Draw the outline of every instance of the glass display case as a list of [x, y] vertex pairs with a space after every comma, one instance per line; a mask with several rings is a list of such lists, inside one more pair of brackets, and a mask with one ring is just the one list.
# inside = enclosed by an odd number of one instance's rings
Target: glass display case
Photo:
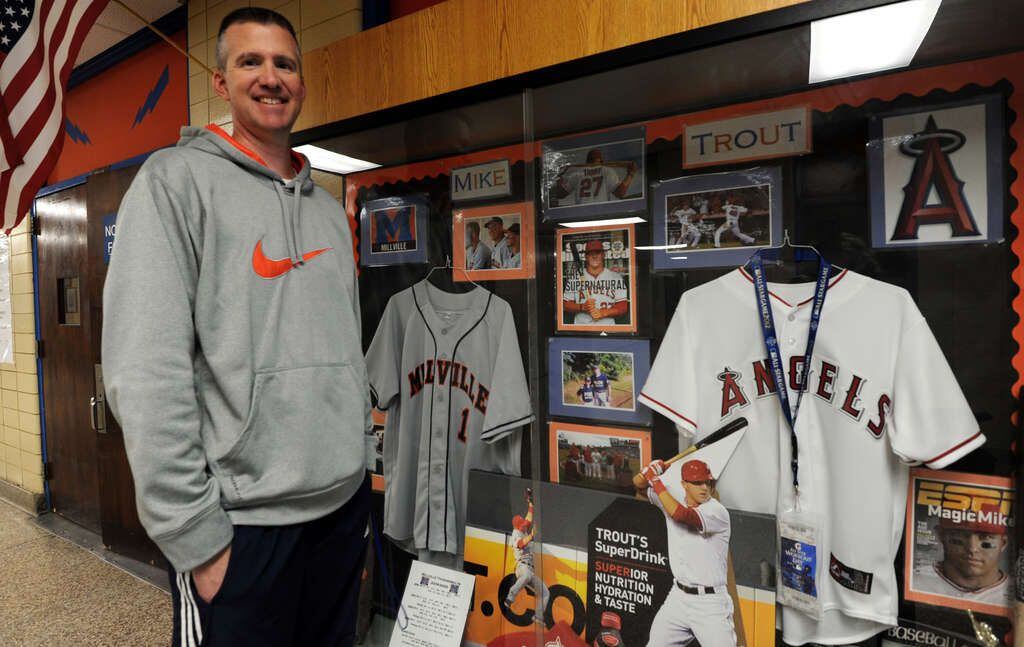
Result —
[[[516, 80], [518, 91], [451, 98], [354, 128], [340, 123], [314, 144], [382, 165], [345, 177], [345, 210], [358, 239], [363, 338], [378, 418], [369, 458], [378, 492], [364, 631], [366, 644], [383, 644], [410, 622], [400, 603], [413, 559], [474, 576], [465, 645], [653, 645], [896, 644], [959, 645], [1009, 639], [1014, 606], [1016, 429], [1022, 373], [1019, 224], [1024, 220], [1024, 43], [1017, 2], [946, 0], [883, 5], [813, 23], [746, 20], [740, 25], [678, 37], [611, 56]], [[824, 79], [823, 46], [839, 38], [830, 28], [869, 44], [853, 69]], [[892, 43], [903, 46], [905, 61], [875, 62]], [[907, 5], [925, 9], [917, 41]]]

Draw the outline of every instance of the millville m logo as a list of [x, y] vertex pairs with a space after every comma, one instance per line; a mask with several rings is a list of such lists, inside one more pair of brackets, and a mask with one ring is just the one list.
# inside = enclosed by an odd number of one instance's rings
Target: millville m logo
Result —
[[[904, 155], [917, 158], [909, 182], [903, 187], [904, 197], [897, 224], [890, 240], [910, 240], [918, 238], [918, 230], [922, 225], [947, 224], [951, 226], [953, 238], [981, 235], [963, 191], [964, 183], [957, 177], [949, 156], [962, 147], [966, 139], [963, 133], [955, 130], [937, 128], [934, 117], [929, 115], [925, 128], [899, 144], [899, 150]], [[938, 198], [938, 202], [928, 202], [933, 189]]]

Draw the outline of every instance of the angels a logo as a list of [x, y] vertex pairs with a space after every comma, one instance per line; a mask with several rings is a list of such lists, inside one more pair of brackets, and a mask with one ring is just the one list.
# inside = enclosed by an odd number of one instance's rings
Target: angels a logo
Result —
[[[930, 115], [923, 131], [917, 133], [900, 143], [899, 149], [903, 155], [917, 158], [910, 180], [903, 189], [904, 198], [892, 240], [918, 239], [918, 231], [921, 226], [940, 224], [950, 224], [953, 237], [977, 236], [981, 235], [963, 191], [963, 182], [957, 177], [949, 156], [961, 148], [967, 140], [962, 132], [950, 129], [938, 129], [934, 117]], [[933, 187], [939, 202], [928, 203]]]
[[721, 415], [723, 417], [727, 416], [736, 407], [746, 406], [749, 402], [741, 387], [738, 382], [743, 376], [739, 373], [726, 366], [723, 371], [717, 375], [717, 379], [722, 382]]

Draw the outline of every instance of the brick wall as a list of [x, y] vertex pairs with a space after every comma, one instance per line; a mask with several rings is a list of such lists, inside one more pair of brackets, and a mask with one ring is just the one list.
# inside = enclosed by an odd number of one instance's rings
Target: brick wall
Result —
[[10, 236], [10, 264], [15, 360], [13, 364], [0, 364], [0, 403], [2, 407], [2, 423], [0, 427], [0, 480], [7, 482], [4, 495], [27, 508], [36, 506], [43, 491], [41, 443], [34, 314], [33, 270], [30, 230], [30, 218], [26, 217]]

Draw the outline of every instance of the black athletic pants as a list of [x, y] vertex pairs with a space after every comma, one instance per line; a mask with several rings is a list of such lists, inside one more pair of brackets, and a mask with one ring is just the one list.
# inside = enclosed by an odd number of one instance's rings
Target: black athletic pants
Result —
[[208, 604], [199, 597], [190, 573], [170, 572], [174, 611], [172, 647], [211, 647], [234, 646], [258, 647], [313, 646], [349, 646], [354, 644], [358, 596], [366, 549], [370, 491], [368, 479], [344, 506], [324, 517], [304, 523], [286, 526], [235, 526], [231, 555], [222, 587]]

